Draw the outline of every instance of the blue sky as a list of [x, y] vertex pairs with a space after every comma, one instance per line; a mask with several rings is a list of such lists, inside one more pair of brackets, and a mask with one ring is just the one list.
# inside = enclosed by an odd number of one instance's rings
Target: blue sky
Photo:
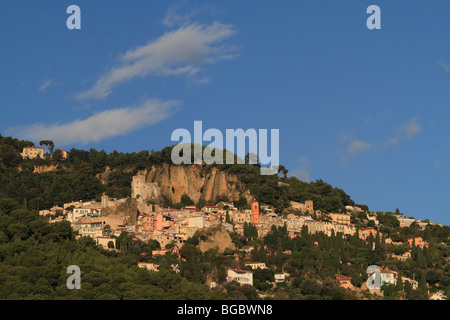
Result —
[[[204, 129], [280, 129], [280, 162], [289, 169], [289, 173], [307, 181], [321, 179], [345, 190], [357, 203], [366, 204], [373, 210], [393, 211], [397, 208], [406, 215], [450, 225], [450, 135], [448, 123], [450, 119], [450, 4], [447, 0], [423, 1], [224, 1], [54, 1], [3, 1], [0, 5], [0, 90], [1, 104], [0, 133], [38, 142], [41, 138], [50, 138], [61, 148], [92, 148], [129, 152], [162, 148], [171, 144], [171, 133], [178, 128], [193, 130], [193, 120], [202, 120]], [[368, 30], [366, 8], [372, 3], [381, 7], [381, 30]], [[68, 30], [66, 7], [76, 3], [81, 9], [81, 30]]]

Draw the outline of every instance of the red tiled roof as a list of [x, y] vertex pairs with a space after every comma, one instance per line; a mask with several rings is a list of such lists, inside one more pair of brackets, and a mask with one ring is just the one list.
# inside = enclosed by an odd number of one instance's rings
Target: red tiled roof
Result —
[[252, 273], [252, 272], [247, 270], [233, 269], [234, 272], [239, 273]]
[[336, 280], [349, 280], [349, 281], [353, 278], [349, 277], [342, 275], [336, 275]]
[[397, 272], [386, 269], [384, 270], [380, 270], [381, 273], [397, 273]]

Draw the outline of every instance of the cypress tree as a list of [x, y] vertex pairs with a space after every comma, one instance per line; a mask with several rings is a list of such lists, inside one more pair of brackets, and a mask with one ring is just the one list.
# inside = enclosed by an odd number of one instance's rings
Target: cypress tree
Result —
[[399, 292], [403, 291], [403, 286], [402, 275], [400, 274], [398, 274], [397, 284], [396, 286], [397, 292]]

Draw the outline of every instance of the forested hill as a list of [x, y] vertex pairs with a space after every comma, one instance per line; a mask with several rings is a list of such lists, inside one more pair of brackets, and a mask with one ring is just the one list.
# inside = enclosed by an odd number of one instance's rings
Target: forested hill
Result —
[[[24, 209], [12, 199], [0, 199], [0, 300], [6, 299], [13, 300], [25, 299], [30, 300], [50, 300], [54, 299], [75, 300], [106, 300], [115, 299], [126, 300], [133, 299], [159, 300], [168, 299], [181, 300], [230, 299], [227, 293], [219, 291], [211, 292], [207, 286], [201, 283], [192, 281], [164, 267], [157, 274], [138, 267], [139, 254], [144, 252], [151, 256], [151, 252], [157, 248], [137, 241], [131, 241], [130, 236], [125, 233], [117, 241], [125, 243], [121, 251], [107, 251], [98, 246], [91, 237], [82, 237], [76, 240], [69, 222], [47, 223], [44, 218], [36, 213]], [[77, 265], [82, 271], [82, 290], [69, 290], [66, 283], [69, 276], [66, 271], [69, 265]], [[164, 257], [169, 266], [171, 262], [180, 263], [175, 255], [168, 255]]]
[[[129, 153], [99, 151], [92, 148], [88, 150], [71, 149], [68, 153], [68, 159], [62, 160], [60, 150], [54, 148], [53, 141], [42, 141], [41, 145], [46, 148], [46, 159], [22, 159], [21, 154], [24, 147], [34, 145], [34, 143], [0, 135], [0, 198], [10, 198], [25, 204], [29, 210], [45, 209], [58, 205], [76, 200], [85, 200], [98, 199], [103, 192], [114, 198], [122, 198], [131, 196], [131, 185], [132, 177], [139, 171], [165, 164], [172, 165], [171, 156], [172, 147], [166, 147], [159, 151], [144, 151]], [[284, 166], [280, 166], [278, 175], [267, 176], [261, 175], [259, 165], [227, 165], [209, 165], [202, 168], [206, 175], [214, 166], [230, 175], [236, 175], [248, 191], [262, 203], [273, 205], [279, 212], [288, 207], [290, 201], [304, 202], [306, 200], [314, 200], [314, 208], [328, 212], [343, 210], [346, 205], [355, 205], [354, 201], [342, 190], [320, 180], [308, 183], [301, 181], [295, 177], [287, 177], [288, 170]], [[105, 170], [111, 171], [103, 182], [101, 178]], [[226, 199], [202, 199], [202, 201], [213, 202]], [[239, 201], [242, 207], [247, 206], [246, 201]]]
[[[161, 248], [161, 244], [154, 239], [143, 241], [124, 231], [116, 239], [116, 250], [104, 250], [90, 237], [78, 237], [68, 221], [50, 223], [36, 212], [37, 208], [46, 208], [74, 200], [98, 198], [102, 192], [117, 198], [129, 196], [132, 176], [139, 171], [154, 167], [171, 166], [171, 146], [155, 152], [124, 153], [71, 149], [66, 160], [61, 160], [61, 155], [48, 140], [42, 143], [53, 156], [46, 159], [21, 159], [20, 150], [32, 142], [0, 137], [0, 299], [174, 299], [185, 300], [220, 299], [255, 300], [265, 297], [269, 299], [323, 300], [338, 299], [389, 299], [426, 300], [431, 292], [441, 291], [450, 296], [450, 227], [429, 224], [422, 228], [415, 222], [408, 227], [401, 227], [398, 219], [393, 215], [379, 213], [376, 218], [379, 222], [378, 226], [362, 211], [352, 222], [356, 229], [375, 226], [379, 232], [364, 239], [358, 231], [351, 235], [333, 231], [328, 235], [323, 232], [310, 233], [307, 226], [301, 228], [300, 236], [292, 237], [286, 224], [282, 226], [273, 225], [265, 236], [259, 236], [256, 226], [244, 223], [242, 233], [230, 232], [230, 239], [238, 250], [227, 248], [221, 254], [216, 248], [202, 252], [197, 246], [205, 233], [188, 238], [179, 251], [153, 257], [153, 251]], [[273, 204], [281, 210], [291, 201], [314, 200], [314, 207], [326, 211], [336, 211], [354, 203], [345, 192], [321, 181], [305, 183], [295, 178], [287, 178], [287, 169], [281, 166], [279, 175], [261, 177], [258, 165], [234, 165], [200, 166], [202, 174], [206, 175], [216, 167], [231, 175], [235, 175], [263, 203]], [[382, 286], [384, 298], [362, 289], [368, 279], [367, 268], [373, 264], [398, 273], [398, 283]], [[236, 269], [252, 271], [253, 285], [241, 285], [234, 281], [227, 281], [228, 269]], [[80, 266], [82, 290], [69, 290], [65, 282], [68, 278], [67, 269], [71, 265]], [[157, 273], [138, 267], [138, 262], [155, 263], [161, 268]], [[336, 275], [347, 277], [354, 290], [346, 290], [336, 281]], [[289, 274], [289, 281], [274, 284], [276, 273]], [[253, 270], [246, 262], [264, 263], [268, 268]], [[253, 246], [254, 250], [247, 254], [241, 249], [245, 246]], [[219, 285], [213, 291], [208, 287], [212, 280]], [[246, 207], [245, 201], [237, 200], [237, 207]], [[419, 237], [425, 241], [423, 246], [415, 244]]]

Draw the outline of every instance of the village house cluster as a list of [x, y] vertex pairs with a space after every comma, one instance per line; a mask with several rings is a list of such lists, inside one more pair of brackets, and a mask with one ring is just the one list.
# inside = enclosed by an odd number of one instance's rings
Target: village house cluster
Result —
[[[193, 237], [196, 232], [214, 226], [221, 225], [229, 232], [234, 232], [243, 235], [245, 224], [255, 226], [259, 237], [263, 237], [268, 234], [274, 225], [280, 227], [286, 226], [290, 238], [301, 236], [302, 229], [307, 227], [309, 233], [315, 233], [322, 232], [328, 236], [340, 233], [346, 235], [357, 235], [364, 240], [377, 235], [390, 245], [401, 245], [405, 244], [392, 242], [390, 238], [384, 239], [382, 234], [373, 227], [369, 227], [358, 230], [352, 223], [352, 213], [358, 213], [362, 212], [361, 208], [348, 206], [345, 213], [323, 213], [319, 210], [314, 210], [313, 201], [305, 201], [305, 203], [291, 202], [291, 213], [284, 215], [276, 213], [274, 209], [267, 205], [261, 204], [255, 198], [250, 204], [250, 209], [244, 210], [238, 210], [232, 202], [226, 202], [222, 201], [213, 205], [207, 205], [199, 209], [195, 206], [186, 206], [180, 209], [166, 208], [147, 202], [134, 191], [132, 199], [137, 201], [137, 213], [133, 214], [124, 209], [131, 199], [111, 199], [106, 195], [102, 195], [100, 203], [95, 201], [66, 203], [61, 207], [56, 206], [50, 209], [40, 211], [40, 215], [49, 216], [49, 222], [70, 221], [74, 231], [78, 231], [79, 237], [87, 236], [92, 238], [106, 250], [117, 250], [116, 239], [122, 232], [126, 232], [143, 241], [154, 240], [159, 242], [161, 249], [152, 251], [153, 256], [163, 255], [170, 251], [177, 254], [188, 238]], [[249, 270], [229, 269], [227, 276], [228, 281], [234, 280], [242, 284], [253, 285], [253, 273]], [[382, 284], [397, 283], [397, 272], [385, 269], [381, 271], [382, 279]], [[341, 275], [336, 275], [336, 280], [343, 288], [352, 289], [351, 278]], [[421, 238], [409, 238], [407, 244], [428, 247], [428, 243]], [[140, 262], [138, 266], [156, 272], [160, 269], [157, 264]], [[289, 281], [289, 273], [276, 273], [274, 282], [282, 282]], [[244, 264], [253, 270], [267, 268], [266, 264], [257, 262]], [[402, 227], [406, 227], [415, 221], [398, 216]], [[376, 213], [366, 213], [367, 219], [377, 225]], [[253, 250], [253, 246], [246, 246], [237, 249], [248, 254]], [[392, 257], [404, 260], [411, 258], [411, 253], [407, 251], [404, 255]], [[402, 281], [409, 281], [413, 288], [418, 286], [417, 281], [406, 278]], [[133, 181], [143, 181], [142, 177], [136, 176]], [[178, 265], [172, 265], [174, 271], [179, 272]], [[214, 288], [215, 283], [209, 285]]]

